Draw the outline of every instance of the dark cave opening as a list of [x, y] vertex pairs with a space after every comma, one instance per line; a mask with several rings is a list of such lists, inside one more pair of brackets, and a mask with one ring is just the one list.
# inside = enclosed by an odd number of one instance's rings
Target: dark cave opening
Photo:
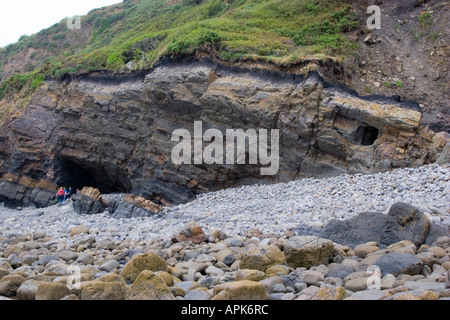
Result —
[[61, 186], [66, 187], [70, 187], [74, 190], [82, 189], [84, 187], [91, 187], [98, 188], [102, 194], [106, 194], [116, 192], [120, 192], [129, 193], [132, 189], [130, 181], [122, 171], [116, 168], [110, 168], [97, 164], [79, 160], [65, 159], [59, 159], [55, 168], [56, 183]]
[[357, 143], [364, 146], [369, 146], [374, 144], [378, 137], [379, 132], [377, 128], [370, 126], [359, 126], [356, 132], [356, 143]]

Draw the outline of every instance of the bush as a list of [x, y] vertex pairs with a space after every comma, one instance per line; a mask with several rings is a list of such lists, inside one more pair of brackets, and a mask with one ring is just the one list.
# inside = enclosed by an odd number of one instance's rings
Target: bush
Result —
[[222, 0], [213, 0], [206, 8], [206, 16], [209, 17], [213, 17], [219, 14], [225, 7]]
[[43, 75], [39, 75], [32, 81], [31, 86], [31, 90], [33, 91], [37, 90], [40, 86], [45, 80], [45, 77]]
[[195, 49], [201, 47], [209, 47], [218, 48], [219, 44], [224, 39], [216, 33], [212, 31], [203, 29], [196, 29], [186, 36], [179, 39], [174, 39], [172, 43], [168, 47], [168, 52], [172, 54], [186, 53], [191, 52]]
[[106, 61], [106, 65], [111, 66], [113, 66], [122, 65], [124, 62], [120, 54], [116, 53], [112, 53], [109, 55], [108, 56]]

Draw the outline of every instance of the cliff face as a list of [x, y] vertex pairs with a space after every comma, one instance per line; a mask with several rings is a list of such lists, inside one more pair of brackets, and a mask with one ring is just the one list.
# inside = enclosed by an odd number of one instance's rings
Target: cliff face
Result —
[[[327, 83], [314, 72], [305, 77], [273, 72], [225, 67], [207, 60], [165, 62], [153, 70], [127, 75], [96, 72], [61, 81], [47, 81], [33, 96], [22, 113], [12, 118], [0, 128], [0, 201], [7, 201], [12, 204], [27, 204], [31, 202], [39, 206], [47, 205], [57, 185], [71, 185], [76, 188], [87, 186], [98, 187], [103, 193], [120, 192], [137, 194], [163, 205], [184, 202], [194, 197], [196, 193], [244, 184], [286, 181], [309, 176], [323, 177], [342, 173], [372, 172], [385, 171], [395, 167], [414, 166], [437, 161], [449, 140], [446, 133], [434, 133], [421, 125], [421, 110], [416, 104], [375, 96], [362, 98], [348, 89]], [[260, 171], [261, 165], [174, 164], [171, 158], [172, 149], [179, 142], [171, 141], [173, 131], [182, 127], [193, 133], [194, 121], [202, 121], [203, 129], [216, 128], [225, 134], [225, 129], [279, 129], [279, 172], [273, 176], [261, 176]]]

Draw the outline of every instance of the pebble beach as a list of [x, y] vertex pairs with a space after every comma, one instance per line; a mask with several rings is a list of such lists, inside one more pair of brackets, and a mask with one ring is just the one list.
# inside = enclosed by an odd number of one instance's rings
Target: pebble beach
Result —
[[[71, 201], [45, 208], [6, 208], [0, 203], [0, 299], [86, 299], [176, 299], [180, 300], [243, 299], [305, 300], [310, 299], [446, 299], [450, 297], [448, 273], [450, 266], [450, 237], [441, 237], [431, 245], [418, 247], [407, 241], [383, 248], [376, 243], [367, 242], [353, 249], [322, 238], [329, 255], [326, 261], [316, 261], [309, 265], [299, 265], [289, 260], [291, 256], [290, 249], [304, 247], [314, 238], [295, 234], [292, 230], [299, 226], [308, 226], [320, 229], [332, 219], [349, 219], [362, 212], [375, 212], [386, 213], [395, 202], [405, 202], [419, 208], [432, 223], [450, 228], [450, 166], [433, 164], [417, 168], [401, 168], [386, 173], [346, 175], [323, 179], [310, 178], [279, 184], [246, 186], [202, 194], [191, 202], [173, 207], [167, 207], [158, 215], [138, 218], [118, 219], [109, 216], [108, 212], [92, 215], [80, 215], [74, 212]], [[378, 261], [377, 266], [399, 260], [406, 266], [400, 270], [382, 269], [378, 275], [381, 285], [369, 291], [367, 279], [375, 274], [366, 269], [382, 258], [388, 261]], [[195, 234], [197, 229], [202, 235], [201, 241], [177, 241], [175, 235], [181, 231], [186, 235]], [[68, 284], [73, 271], [73, 265], [80, 274], [81, 288], [73, 289]], [[141, 289], [141, 282], [150, 283], [159, 290], [151, 292]], [[250, 297], [240, 297], [237, 292], [253, 292]], [[120, 195], [103, 195], [107, 198]]]

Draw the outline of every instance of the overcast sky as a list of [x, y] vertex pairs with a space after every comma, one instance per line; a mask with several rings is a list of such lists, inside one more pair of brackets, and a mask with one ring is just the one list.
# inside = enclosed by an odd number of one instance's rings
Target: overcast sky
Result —
[[23, 35], [29, 35], [34, 34], [59, 22], [64, 18], [87, 14], [90, 10], [122, 2], [122, 0], [2, 0], [0, 6], [0, 48], [15, 42]]

